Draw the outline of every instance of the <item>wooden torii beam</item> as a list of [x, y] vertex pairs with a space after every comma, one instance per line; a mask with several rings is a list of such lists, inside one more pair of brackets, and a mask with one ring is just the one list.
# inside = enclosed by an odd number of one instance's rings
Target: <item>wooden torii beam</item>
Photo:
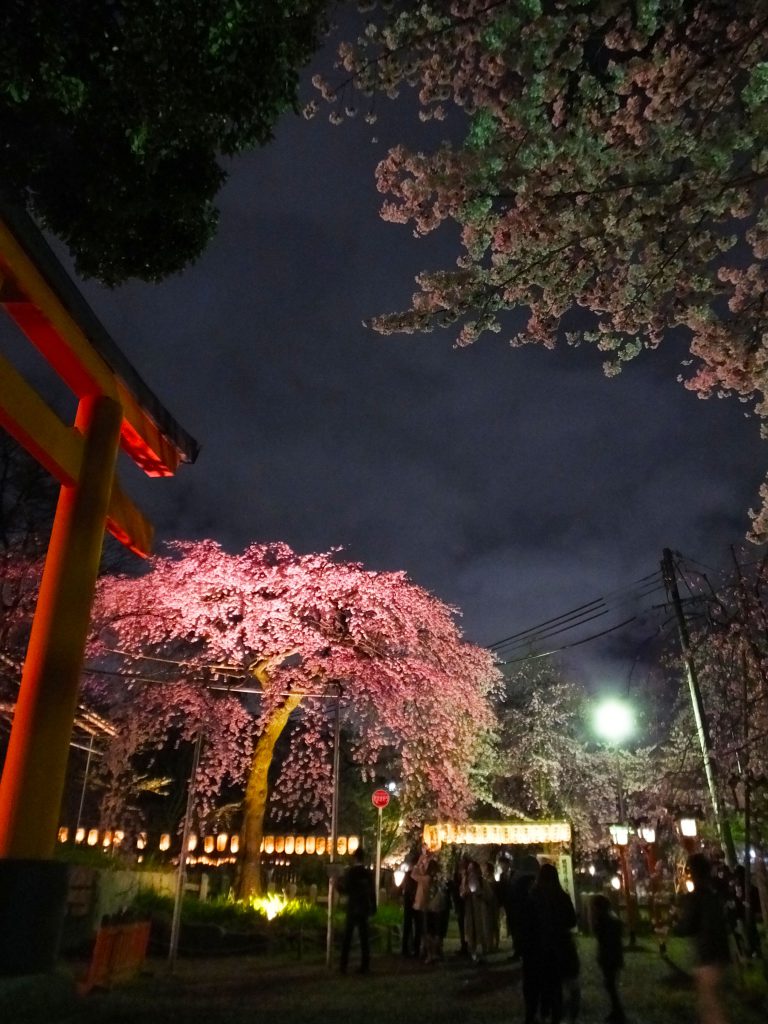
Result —
[[152, 542], [152, 526], [119, 486], [115, 471], [119, 447], [150, 476], [172, 476], [180, 464], [194, 462], [199, 446], [175, 421], [120, 352], [27, 215], [0, 202], [0, 305], [78, 400], [74, 424], [65, 424], [9, 361], [0, 353], [0, 424], [60, 482], [61, 486], [0, 787], [0, 860], [41, 861], [53, 858], [68, 752], [105, 527], [136, 554], [147, 556]]

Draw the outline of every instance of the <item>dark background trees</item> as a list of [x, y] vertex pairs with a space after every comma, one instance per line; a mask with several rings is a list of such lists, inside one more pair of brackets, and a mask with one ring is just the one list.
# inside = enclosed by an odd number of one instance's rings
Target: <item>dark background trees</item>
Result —
[[315, 50], [327, 3], [323, 0], [67, 0], [7, 0], [0, 11], [0, 179], [5, 197], [24, 206], [72, 249], [78, 272], [113, 285], [134, 276], [151, 282], [178, 271], [200, 254], [216, 228], [215, 195], [226, 178], [226, 158], [269, 142], [278, 115], [295, 106], [298, 72]]

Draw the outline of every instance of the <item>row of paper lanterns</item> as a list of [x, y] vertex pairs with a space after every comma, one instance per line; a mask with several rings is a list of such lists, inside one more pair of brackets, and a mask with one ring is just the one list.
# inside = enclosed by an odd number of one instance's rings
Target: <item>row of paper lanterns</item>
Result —
[[530, 822], [526, 821], [509, 821], [507, 822], [487, 822], [456, 824], [449, 822], [425, 825], [423, 833], [424, 842], [433, 850], [439, 849], [443, 843], [472, 845], [477, 844], [522, 845], [566, 843], [571, 841], [571, 827], [567, 821]]
[[[267, 835], [262, 838], [260, 852], [270, 855], [324, 855], [331, 852], [332, 838], [324, 836], [288, 835], [284, 836]], [[106, 830], [79, 828], [72, 830], [64, 826], [58, 830], [59, 843], [68, 843], [71, 837], [75, 844], [102, 848], [121, 847], [126, 833], [122, 830]], [[187, 852], [192, 853], [199, 849], [206, 854], [237, 854], [240, 849], [240, 837], [238, 833], [219, 832], [214, 835], [200, 835], [190, 832], [187, 845]], [[359, 836], [338, 836], [337, 841], [337, 855], [342, 856], [354, 853], [360, 846]], [[171, 849], [172, 835], [164, 832], [159, 838], [158, 848], [162, 853]], [[136, 837], [135, 845], [138, 850], [145, 851], [149, 845], [147, 832], [140, 832]]]

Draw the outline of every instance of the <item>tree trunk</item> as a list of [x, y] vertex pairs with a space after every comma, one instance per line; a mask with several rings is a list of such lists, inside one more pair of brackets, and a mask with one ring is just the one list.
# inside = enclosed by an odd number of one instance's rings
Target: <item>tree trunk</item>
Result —
[[294, 710], [302, 701], [304, 694], [291, 694], [282, 705], [273, 711], [256, 743], [245, 794], [242, 832], [243, 848], [238, 888], [238, 898], [244, 899], [261, 893], [260, 851], [263, 834], [263, 826], [268, 796], [268, 775], [276, 743]]

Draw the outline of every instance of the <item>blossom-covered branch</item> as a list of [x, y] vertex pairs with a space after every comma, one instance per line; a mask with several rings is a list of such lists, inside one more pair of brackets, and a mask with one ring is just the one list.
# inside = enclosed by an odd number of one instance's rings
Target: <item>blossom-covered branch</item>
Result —
[[[384, 219], [412, 225], [421, 236], [452, 220], [462, 229], [458, 266], [421, 274], [409, 309], [372, 318], [371, 326], [382, 333], [423, 331], [456, 324], [458, 344], [471, 344], [485, 331], [504, 331], [507, 311], [527, 310], [527, 324], [509, 338], [513, 345], [590, 341], [606, 354], [605, 369], [610, 375], [645, 349], [657, 348], [673, 330], [688, 335], [692, 369], [681, 380], [701, 397], [734, 395], [765, 420], [768, 361], [768, 213], [765, 202], [768, 167], [768, 0], [754, 0], [746, 12], [723, 0], [640, 0], [630, 5], [617, 0], [499, 3], [487, 0], [369, 5], [368, 25], [357, 41], [342, 43], [338, 53], [339, 82], [367, 97], [394, 96], [404, 84], [417, 88], [422, 120], [451, 118], [466, 127], [463, 143], [444, 142], [429, 153], [394, 146], [376, 169]], [[753, 537], [768, 537], [768, 508], [753, 513]], [[317, 80], [321, 95], [335, 105], [339, 94], [333, 80]]]

